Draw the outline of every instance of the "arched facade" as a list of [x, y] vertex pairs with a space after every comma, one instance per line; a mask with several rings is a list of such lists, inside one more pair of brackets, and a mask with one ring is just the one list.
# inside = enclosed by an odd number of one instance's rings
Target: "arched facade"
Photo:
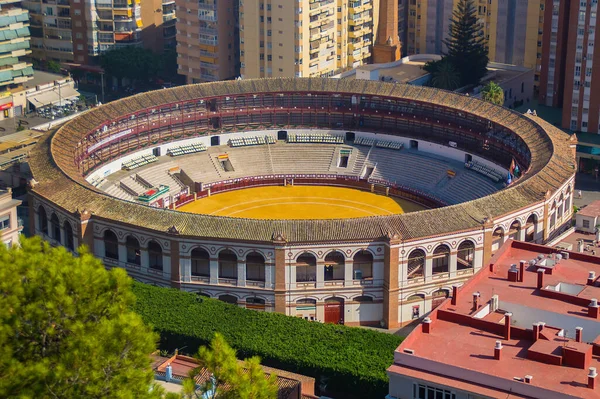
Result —
[[[33, 218], [31, 230], [47, 239], [68, 244], [65, 220], [71, 224], [74, 248], [83, 242], [109, 267], [123, 267], [138, 281], [202, 293], [246, 307], [264, 305], [264, 310], [333, 322], [332, 313], [340, 310], [345, 324], [400, 325], [429, 313], [440, 289], [449, 291], [476, 273], [509, 237], [513, 223], [519, 221], [518, 238], [541, 243], [566, 224], [572, 214], [573, 170], [570, 164], [575, 141], [540, 119], [526, 117], [462, 95], [400, 85], [300, 79], [296, 80], [222, 82], [148, 93], [99, 107], [64, 125], [51, 137], [46, 137], [32, 153], [31, 167], [35, 177], [30, 194]], [[185, 140], [210, 146], [213, 139], [226, 144], [228, 137], [277, 137], [276, 123], [288, 131], [317, 128], [316, 121], [341, 136], [351, 130], [357, 138], [388, 141], [425, 150], [432, 144], [446, 154], [464, 160], [467, 155], [489, 168], [504, 171], [514, 158], [525, 174], [500, 192], [448, 207], [439, 207], [423, 213], [330, 221], [301, 221], [237, 220], [172, 212], [165, 218], [162, 209], [130, 203], [97, 192], [105, 172], [119, 170], [124, 162], [106, 155], [121, 154], [128, 159], [141, 155], [151, 155], [155, 146], [165, 153]], [[267, 105], [276, 93], [290, 107], [276, 111]], [[367, 183], [383, 193], [396, 187], [370, 179]], [[50, 218], [55, 212], [62, 227], [60, 236], [52, 231]], [[456, 148], [448, 147], [448, 139], [458, 144]], [[228, 93], [229, 101], [214, 93]], [[502, 137], [510, 137], [510, 146], [502, 142]], [[56, 195], [69, 189], [69, 196]], [[53, 140], [65, 145], [50, 146]], [[344, 146], [355, 147], [356, 143], [346, 142]], [[314, 107], [318, 98], [322, 108]], [[161, 143], [151, 143], [158, 136]]]

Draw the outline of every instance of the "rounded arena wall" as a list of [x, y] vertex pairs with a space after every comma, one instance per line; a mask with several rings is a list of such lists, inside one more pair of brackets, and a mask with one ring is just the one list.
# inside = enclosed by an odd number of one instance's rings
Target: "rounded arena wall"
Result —
[[[73, 251], [84, 243], [109, 267], [123, 267], [138, 281], [192, 291], [256, 310], [273, 311], [316, 321], [394, 328], [424, 316], [451, 293], [453, 285], [459, 285], [484, 266], [507, 239], [545, 243], [568, 227], [572, 216], [575, 139], [533, 115], [525, 115], [467, 96], [425, 87], [360, 80], [299, 78], [243, 80], [190, 85], [139, 94], [94, 108], [44, 136], [31, 154], [30, 220], [33, 233]], [[257, 186], [281, 186], [290, 184], [346, 187], [401, 198], [420, 204], [429, 209], [406, 213], [343, 219], [251, 219], [182, 212], [176, 209], [215, 193]], [[509, 169], [516, 176], [507, 181]]]

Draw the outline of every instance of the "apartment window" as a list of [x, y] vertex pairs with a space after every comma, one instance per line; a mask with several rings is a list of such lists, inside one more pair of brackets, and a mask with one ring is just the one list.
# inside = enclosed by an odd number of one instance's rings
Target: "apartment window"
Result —
[[265, 58], [263, 53], [261, 53], [259, 57], [259, 58], [262, 62], [264, 59]]
[[271, 30], [267, 30], [267, 36], [270, 36], [268, 37], [272, 36], [272, 31]]
[[575, 69], [575, 76], [577, 77], [581, 76], [581, 68], [580, 66], [576, 66]]
[[260, 22], [263, 23], [264, 23], [264, 16], [260, 16]]
[[7, 215], [0, 217], [0, 230], [2, 230], [10, 228], [10, 215]]
[[589, 228], [590, 226], [590, 221], [588, 220], [583, 220], [583, 224], [582, 222], [583, 228]]
[[436, 387], [428, 386], [428, 385], [413, 383], [413, 399], [456, 399], [456, 394], [449, 390]]
[[283, 69], [281, 68], [279, 68], [279, 72], [283, 72]]
[[267, 11], [271, 11], [271, 4], [267, 4]]
[[585, 121], [583, 121], [582, 124], [582, 128], [587, 128], [588, 123]]
[[272, 55], [268, 55], [267, 57], [267, 61], [272, 61]]
[[82, 39], [83, 37], [82, 33], [78, 32], [75, 34], [75, 37], [78, 39]]
[[74, 15], [80, 16], [81, 14], [81, 10], [79, 9], [75, 9], [74, 11]]

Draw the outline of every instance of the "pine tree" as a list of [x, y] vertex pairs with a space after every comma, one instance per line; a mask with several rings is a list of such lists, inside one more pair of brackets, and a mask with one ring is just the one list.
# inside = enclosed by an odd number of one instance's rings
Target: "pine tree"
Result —
[[443, 41], [447, 48], [447, 52], [444, 55], [446, 59], [453, 64], [460, 76], [460, 80], [461, 86], [470, 85], [477, 85], [487, 72], [488, 56], [487, 44], [482, 27], [477, 20], [477, 9], [473, 0], [460, 0], [456, 8], [453, 12], [453, 17], [450, 24], [450, 31], [449, 38]]

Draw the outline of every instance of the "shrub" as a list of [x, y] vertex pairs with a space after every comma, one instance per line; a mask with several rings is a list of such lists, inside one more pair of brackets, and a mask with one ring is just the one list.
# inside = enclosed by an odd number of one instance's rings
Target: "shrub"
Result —
[[387, 394], [388, 380], [386, 369], [392, 364], [394, 351], [403, 339], [394, 335], [371, 330], [313, 322], [280, 314], [248, 310], [213, 299], [202, 298], [194, 294], [173, 289], [161, 288], [135, 282], [133, 290], [137, 298], [135, 310], [160, 334], [160, 349], [172, 351], [178, 348], [188, 353], [195, 353], [199, 346], [208, 344], [217, 331], [236, 349], [240, 359], [258, 355], [263, 364], [314, 377], [318, 382], [327, 380], [327, 392], [347, 398], [360, 398], [383, 397]]

